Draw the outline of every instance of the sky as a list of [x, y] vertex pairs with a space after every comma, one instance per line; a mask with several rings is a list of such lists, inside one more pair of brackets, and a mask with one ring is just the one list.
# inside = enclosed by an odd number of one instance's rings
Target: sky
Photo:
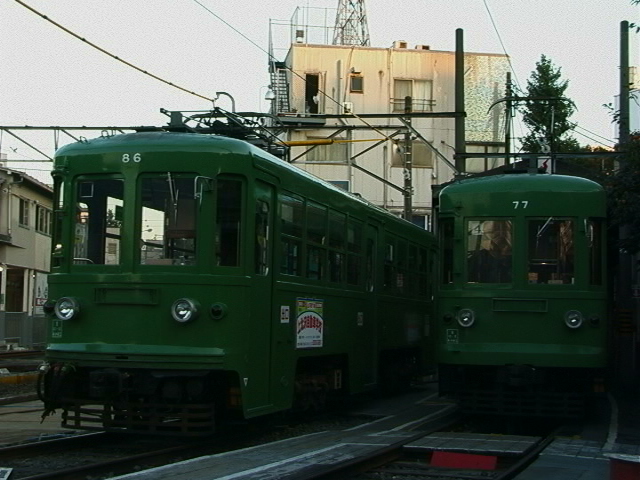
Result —
[[[145, 71], [206, 98], [214, 98], [220, 90], [233, 96], [237, 111], [268, 111], [264, 97], [270, 80], [267, 66], [270, 24], [275, 46], [287, 45], [289, 32], [282, 24], [290, 20], [297, 7], [312, 7], [311, 11], [325, 15], [330, 26], [339, 0], [222, 1], [218, 0], [0, 0], [0, 126], [116, 126], [165, 125], [168, 119], [159, 110], [209, 110], [211, 101], [174, 88], [117, 61], [58, 28], [22, 5], [26, 4], [81, 37]], [[575, 102], [577, 111], [571, 119], [581, 127], [574, 136], [582, 144], [594, 145], [598, 141], [610, 146], [616, 135], [609, 111], [602, 105], [613, 102], [619, 90], [620, 21], [640, 22], [640, 9], [629, 0], [365, 0], [371, 46], [389, 48], [395, 40], [406, 40], [410, 47], [423, 43], [435, 50], [455, 51], [455, 30], [464, 29], [464, 49], [469, 52], [509, 54], [515, 81], [523, 90], [542, 54], [550, 58], [570, 85], [564, 94]], [[0, 151], [11, 160], [41, 160], [45, 157], [5, 132], [0, 139]], [[51, 132], [14, 132], [52, 157], [56, 148], [73, 140], [63, 135], [57, 138]], [[49, 164], [23, 162], [9, 164], [49, 184]], [[630, 33], [631, 66], [639, 66], [640, 34]], [[223, 94], [214, 104], [231, 111], [231, 100]], [[525, 135], [524, 125], [515, 124], [515, 135]], [[92, 137], [100, 133], [85, 132], [83, 136]]]

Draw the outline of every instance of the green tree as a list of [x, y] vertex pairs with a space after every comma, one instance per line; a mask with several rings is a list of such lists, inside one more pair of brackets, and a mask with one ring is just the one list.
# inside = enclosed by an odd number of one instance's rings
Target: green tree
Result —
[[543, 145], [547, 144], [552, 152], [574, 152], [580, 150], [580, 145], [569, 133], [574, 125], [568, 120], [575, 110], [573, 102], [565, 97], [564, 94], [569, 82], [561, 79], [561, 69], [554, 66], [553, 62], [543, 54], [540, 61], [536, 63], [536, 67], [527, 83], [527, 99], [521, 109], [524, 123], [529, 127], [529, 132], [522, 140], [522, 150], [531, 153], [538, 153], [545, 152]]
[[640, 131], [632, 135], [628, 145], [621, 145], [619, 150], [624, 153], [620, 158], [618, 169], [605, 181], [608, 196], [610, 227], [620, 227], [625, 226], [625, 237], [618, 240], [618, 247], [623, 249], [632, 254], [640, 251], [640, 202], [640, 163]]

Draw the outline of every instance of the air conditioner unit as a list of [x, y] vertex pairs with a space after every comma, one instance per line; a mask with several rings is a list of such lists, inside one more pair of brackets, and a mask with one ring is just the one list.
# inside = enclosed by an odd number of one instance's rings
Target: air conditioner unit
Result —
[[343, 111], [345, 114], [354, 112], [353, 111], [353, 102], [344, 102], [342, 103]]
[[394, 41], [393, 46], [393, 48], [406, 49], [407, 47], [407, 42], [405, 41]]
[[415, 49], [422, 50], [430, 50], [430, 46], [428, 45], [424, 45], [420, 44], [422, 45], [417, 45], [416, 44]]

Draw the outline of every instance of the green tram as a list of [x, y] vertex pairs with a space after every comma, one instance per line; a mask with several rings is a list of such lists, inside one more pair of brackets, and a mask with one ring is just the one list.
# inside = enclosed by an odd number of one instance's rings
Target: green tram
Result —
[[442, 189], [439, 196], [438, 228], [442, 247], [441, 272], [438, 297], [437, 334], [440, 393], [457, 396], [464, 412], [521, 416], [580, 416], [588, 392], [601, 389], [601, 378], [606, 365], [607, 321], [608, 306], [605, 268], [606, 212], [605, 193], [600, 185], [584, 178], [523, 172], [458, 180]]
[[56, 199], [54, 239], [47, 311], [51, 318], [46, 359], [38, 385], [47, 413], [61, 408], [63, 426], [71, 428], [180, 434], [203, 434], [215, 431], [216, 422], [251, 418], [286, 410], [319, 408], [333, 399], [383, 388], [392, 391], [407, 386], [414, 376], [435, 370], [435, 354], [429, 330], [435, 292], [434, 277], [437, 246], [433, 234], [318, 179], [247, 142], [215, 135], [153, 131], [111, 136], [67, 145], [56, 152], [53, 173]]

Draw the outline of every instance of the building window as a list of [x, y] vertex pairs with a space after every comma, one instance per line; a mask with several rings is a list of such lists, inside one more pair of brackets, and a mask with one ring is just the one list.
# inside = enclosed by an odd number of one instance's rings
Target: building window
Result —
[[404, 112], [405, 108], [405, 97], [409, 96], [412, 97], [412, 112], [432, 112], [435, 105], [435, 101], [432, 96], [432, 80], [403, 79], [394, 79], [394, 97], [392, 98], [393, 112]]
[[[317, 145], [312, 149], [310, 149], [306, 155], [306, 159], [307, 163], [347, 163], [349, 155], [349, 150], [348, 143], [344, 141], [338, 141], [345, 139], [337, 137], [332, 140], [338, 140], [333, 143], [324, 145]], [[314, 138], [309, 138], [309, 140], [314, 140]]]
[[349, 191], [350, 186], [349, 185], [349, 181], [347, 180], [329, 180], [329, 183], [345, 191]]
[[19, 225], [29, 227], [29, 201], [26, 199], [20, 198], [19, 205]]
[[361, 75], [351, 75], [350, 78], [350, 92], [355, 93], [363, 93], [363, 76]]
[[[414, 140], [411, 144], [411, 151], [412, 167], [433, 168], [434, 162], [434, 150], [423, 142], [422, 140]], [[392, 155], [391, 166], [404, 168], [404, 154]], [[399, 145], [403, 145], [401, 141]]]
[[36, 208], [36, 230], [41, 233], [48, 235], [52, 234], [51, 233], [52, 211], [42, 206], [38, 205]]
[[319, 95], [320, 87], [320, 76], [317, 74], [306, 74], [305, 79], [305, 113], [317, 114], [319, 113], [320, 93]]

